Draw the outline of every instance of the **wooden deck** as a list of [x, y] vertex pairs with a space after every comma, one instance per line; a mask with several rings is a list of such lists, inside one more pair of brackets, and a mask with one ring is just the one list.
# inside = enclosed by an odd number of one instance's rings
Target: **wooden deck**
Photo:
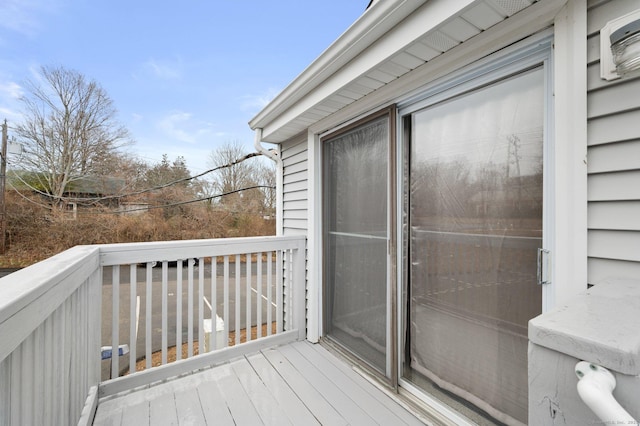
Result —
[[312, 425], [423, 425], [420, 420], [334, 355], [321, 346], [302, 341], [256, 352], [209, 369], [134, 391], [107, 397], [99, 401], [94, 425]]

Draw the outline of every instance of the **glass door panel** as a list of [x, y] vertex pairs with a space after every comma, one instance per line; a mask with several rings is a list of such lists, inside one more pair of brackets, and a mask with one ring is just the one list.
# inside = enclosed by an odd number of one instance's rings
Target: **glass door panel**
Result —
[[544, 77], [541, 67], [478, 89], [416, 112], [404, 119], [410, 135], [408, 188], [409, 242], [408, 283], [404, 291], [406, 305], [404, 377], [419, 387], [451, 397], [455, 404], [468, 406], [485, 416], [510, 424], [527, 423], [527, 321], [542, 312], [542, 289], [537, 283], [537, 251], [542, 245]]
[[389, 119], [386, 115], [336, 137], [323, 141], [324, 157], [324, 263], [324, 317], [325, 335], [363, 360], [380, 372], [386, 375], [387, 323], [387, 267], [388, 209], [387, 202], [388, 172]]

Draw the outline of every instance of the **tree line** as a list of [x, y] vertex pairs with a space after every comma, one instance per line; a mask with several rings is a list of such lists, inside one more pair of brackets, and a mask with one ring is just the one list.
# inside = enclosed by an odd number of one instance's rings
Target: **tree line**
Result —
[[192, 215], [205, 215], [209, 212], [223, 212], [226, 218], [231, 218], [228, 226], [242, 226], [242, 216], [250, 215], [269, 221], [275, 216], [275, 166], [269, 161], [245, 150], [240, 141], [230, 141], [210, 153], [208, 160], [209, 170], [196, 176], [191, 175], [184, 157], [170, 158], [165, 154], [159, 162], [151, 164], [125, 152], [134, 142], [129, 132], [117, 119], [117, 112], [113, 101], [99, 83], [74, 70], [46, 66], [41, 68], [39, 76], [25, 84], [25, 94], [21, 97], [22, 115], [20, 123], [11, 123], [11, 138], [24, 148], [18, 162], [11, 165], [6, 177], [8, 191], [13, 190], [17, 196], [8, 198], [38, 206], [45, 214], [49, 222], [68, 218], [67, 211], [71, 205], [82, 214], [95, 217], [124, 211], [153, 212], [151, 220], [165, 220]]
[[[26, 93], [21, 99], [23, 110], [22, 121], [13, 127], [13, 139], [25, 148], [9, 182], [16, 187], [26, 189], [38, 195], [38, 202], [45, 200], [53, 208], [63, 208], [68, 201], [83, 203], [83, 194], [101, 195], [131, 202], [151, 201], [155, 198], [170, 204], [205, 198], [212, 205], [229, 209], [248, 208], [268, 214], [274, 207], [275, 170], [271, 163], [259, 160], [237, 161], [248, 155], [239, 141], [230, 141], [210, 154], [209, 163], [212, 168], [211, 174], [192, 179], [184, 157], [177, 157], [171, 161], [165, 153], [158, 164], [150, 164], [126, 153], [123, 149], [134, 143], [127, 129], [118, 122], [113, 101], [99, 84], [76, 71], [60, 67], [41, 67], [39, 78], [26, 82]], [[259, 187], [258, 191], [244, 193], [242, 188]]]

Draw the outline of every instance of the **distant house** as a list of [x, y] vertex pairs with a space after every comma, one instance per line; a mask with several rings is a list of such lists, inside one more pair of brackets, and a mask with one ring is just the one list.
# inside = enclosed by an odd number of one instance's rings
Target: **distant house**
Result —
[[122, 192], [125, 187], [125, 180], [121, 178], [105, 177], [85, 177], [73, 181], [68, 185], [68, 189], [65, 193], [65, 197], [73, 198], [80, 202], [84, 200], [89, 201], [95, 201], [101, 205], [113, 207], [118, 207], [120, 199], [114, 196]]
[[[640, 79], [637, 72], [618, 78], [612, 63], [609, 34], [640, 16], [639, 2], [619, 0], [425, 1], [373, 1], [369, 9], [250, 122], [259, 149], [262, 141], [279, 146], [279, 235], [304, 235], [307, 239], [307, 339], [332, 345], [356, 358], [360, 365], [389, 386], [412, 395], [433, 409], [441, 403], [472, 418], [498, 420], [507, 424], [542, 423], [540, 412], [553, 413], [554, 396], [534, 408], [529, 402], [527, 368], [528, 320], [567, 302], [588, 287], [613, 279], [640, 279]], [[505, 185], [517, 179], [522, 185]]]
[[[62, 197], [71, 205], [70, 210], [76, 209], [78, 205], [82, 205], [88, 203], [110, 207], [119, 207], [120, 198], [116, 196], [124, 191], [126, 184], [125, 180], [121, 178], [109, 177], [98, 177], [89, 176], [75, 179], [73, 179], [68, 185]], [[25, 192], [47, 198], [43, 193], [45, 192], [39, 183], [42, 179], [37, 178], [33, 173], [16, 171], [16, 173], [8, 176], [9, 180], [9, 185], [20, 192]]]
[[126, 215], [140, 215], [148, 211], [149, 211], [150, 205], [149, 203], [135, 202], [125, 202], [120, 203], [119, 211]]

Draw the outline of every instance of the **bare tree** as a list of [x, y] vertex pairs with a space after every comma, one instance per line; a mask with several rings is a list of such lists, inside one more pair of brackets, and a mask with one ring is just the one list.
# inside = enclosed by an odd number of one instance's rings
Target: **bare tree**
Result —
[[[233, 141], [225, 144], [210, 154], [209, 165], [215, 170], [207, 184], [202, 186], [202, 190], [212, 194], [222, 195], [222, 197], [216, 197], [218, 205], [233, 213], [243, 212], [264, 217], [275, 217], [276, 189], [276, 167], [271, 161], [261, 157], [259, 153], [247, 153], [239, 141]], [[254, 156], [258, 158], [247, 161]]]
[[263, 193], [263, 211], [262, 213], [264, 217], [275, 218], [276, 212], [276, 167], [274, 162], [270, 160], [261, 161], [256, 164], [254, 172], [254, 181], [263, 187], [259, 190]]
[[220, 203], [230, 210], [236, 211], [242, 201], [243, 195], [241, 192], [233, 192], [255, 185], [254, 176], [254, 166], [248, 160], [233, 164], [233, 163], [248, 154], [238, 140], [225, 144], [210, 154], [209, 161], [212, 168], [224, 166], [231, 164], [233, 165], [229, 167], [222, 167], [213, 174], [212, 179], [213, 186], [219, 194], [230, 194], [220, 199]]
[[115, 120], [116, 110], [111, 99], [103, 88], [96, 82], [88, 79], [78, 72], [60, 67], [42, 67], [40, 79], [27, 81], [27, 93], [21, 100], [24, 107], [23, 122], [17, 126], [15, 133], [25, 148], [24, 166], [40, 180], [39, 184], [52, 198], [54, 204], [59, 204], [70, 183], [88, 176], [97, 175], [111, 158], [118, 148], [128, 141], [128, 131]]

